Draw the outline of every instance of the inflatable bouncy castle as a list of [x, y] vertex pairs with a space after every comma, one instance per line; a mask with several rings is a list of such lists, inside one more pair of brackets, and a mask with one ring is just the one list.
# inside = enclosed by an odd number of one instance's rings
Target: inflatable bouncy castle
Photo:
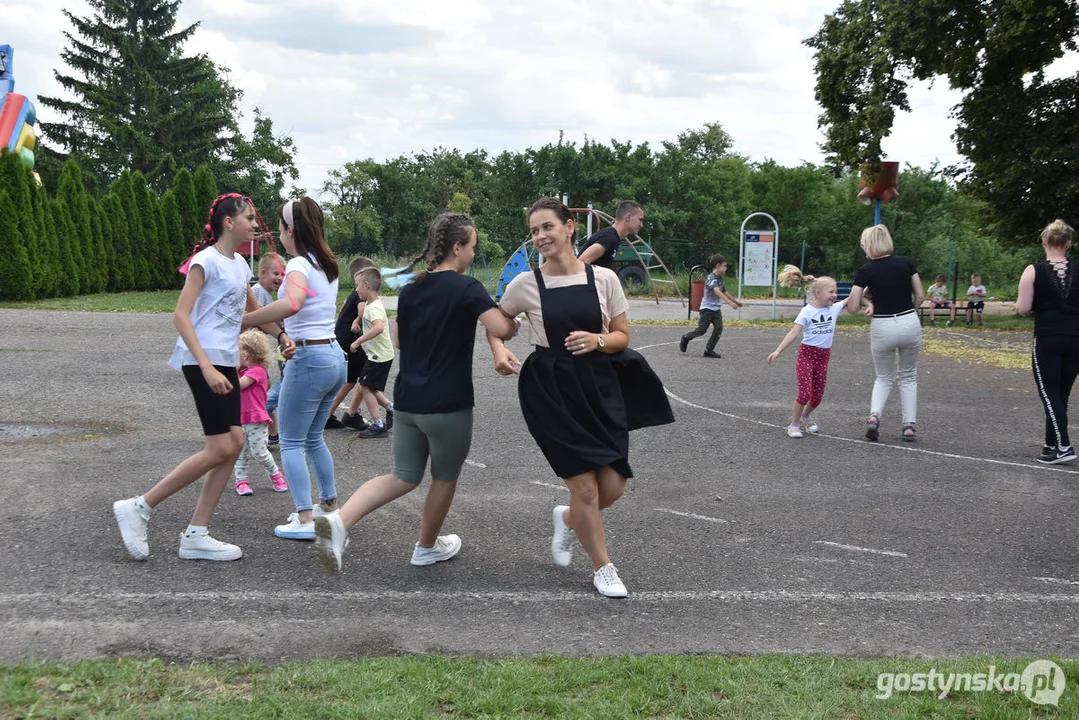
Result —
[[0, 149], [4, 148], [18, 155], [23, 164], [32, 170], [34, 166], [34, 151], [36, 144], [36, 134], [34, 128], [36, 121], [36, 111], [29, 99], [14, 92], [13, 51], [10, 45], [0, 45]]

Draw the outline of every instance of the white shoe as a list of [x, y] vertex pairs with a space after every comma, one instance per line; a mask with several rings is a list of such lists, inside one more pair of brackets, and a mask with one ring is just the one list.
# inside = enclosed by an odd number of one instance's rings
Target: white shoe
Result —
[[294, 512], [288, 516], [288, 523], [275, 527], [274, 534], [278, 537], [297, 540], [315, 540], [315, 535], [314, 524], [313, 520], [303, 524], [299, 520], [298, 513]]
[[617, 570], [613, 563], [607, 563], [594, 573], [593, 584], [601, 595], [614, 598], [623, 598], [627, 596], [628, 592], [625, 586], [618, 576]]
[[553, 513], [553, 536], [551, 546], [552, 557], [555, 563], [560, 566], [569, 566], [572, 561], [572, 550], [575, 537], [573, 530], [566, 525], [563, 518], [563, 513], [568, 510], [568, 506], [555, 506]]
[[343, 553], [349, 542], [349, 537], [338, 512], [322, 514], [314, 520], [316, 558], [319, 565], [328, 572], [339, 573], [341, 569]]
[[802, 414], [800, 419], [802, 425], [806, 431], [812, 434], [816, 434], [819, 432], [819, 428], [815, 420], [810, 415]]
[[242, 558], [242, 551], [238, 546], [216, 540], [206, 532], [191, 534], [185, 532], [181, 536], [179, 551], [180, 558], [190, 560], [233, 561]]
[[114, 515], [120, 529], [124, 545], [132, 558], [142, 561], [147, 559], [149, 555], [147, 536], [147, 528], [151, 510], [139, 497], [114, 502], [113, 507]]
[[787, 429], [787, 433], [788, 437], [795, 438], [802, 438], [803, 434], [799, 425], [789, 425]]
[[425, 566], [451, 559], [461, 550], [462, 542], [457, 534], [439, 536], [432, 548], [421, 548], [417, 543], [410, 563], [415, 566]]

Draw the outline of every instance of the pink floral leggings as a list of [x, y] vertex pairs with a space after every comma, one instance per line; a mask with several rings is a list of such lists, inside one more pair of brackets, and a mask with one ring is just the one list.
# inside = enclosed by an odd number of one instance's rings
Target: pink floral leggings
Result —
[[798, 395], [795, 403], [802, 405], [807, 405], [814, 408], [820, 405], [824, 394], [831, 349], [817, 347], [801, 344], [797, 355], [796, 370], [798, 381]]
[[243, 448], [235, 463], [234, 472], [236, 481], [248, 480], [249, 464], [252, 460], [262, 466], [268, 475], [272, 477], [280, 471], [267, 446], [268, 438], [268, 422], [261, 423], [251, 423], [242, 425], [245, 440]]

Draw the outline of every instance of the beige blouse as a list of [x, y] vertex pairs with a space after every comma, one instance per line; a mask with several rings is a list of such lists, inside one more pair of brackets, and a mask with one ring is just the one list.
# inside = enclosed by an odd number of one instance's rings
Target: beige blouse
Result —
[[[539, 290], [534, 273], [529, 271], [514, 278], [507, 287], [500, 303], [501, 309], [513, 317], [525, 312], [529, 322], [530, 344], [542, 347], [549, 347], [543, 322]], [[609, 332], [610, 318], [627, 313], [628, 303], [617, 275], [610, 269], [593, 266], [596, 287], [601, 311], [603, 333]], [[561, 276], [544, 276], [544, 284], [548, 289], [587, 284], [587, 275], [583, 272], [577, 275]]]

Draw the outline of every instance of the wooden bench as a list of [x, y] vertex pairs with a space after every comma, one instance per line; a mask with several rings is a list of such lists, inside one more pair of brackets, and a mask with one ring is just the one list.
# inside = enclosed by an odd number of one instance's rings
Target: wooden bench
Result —
[[[968, 300], [948, 300], [956, 310], [956, 320], [954, 324], [958, 324], [962, 320], [965, 324], [965, 315], [968, 303]], [[920, 323], [924, 325], [929, 314], [932, 304], [930, 300], [926, 299], [918, 309]], [[950, 308], [938, 308], [938, 314], [943, 315], [946, 322], [950, 317]]]

